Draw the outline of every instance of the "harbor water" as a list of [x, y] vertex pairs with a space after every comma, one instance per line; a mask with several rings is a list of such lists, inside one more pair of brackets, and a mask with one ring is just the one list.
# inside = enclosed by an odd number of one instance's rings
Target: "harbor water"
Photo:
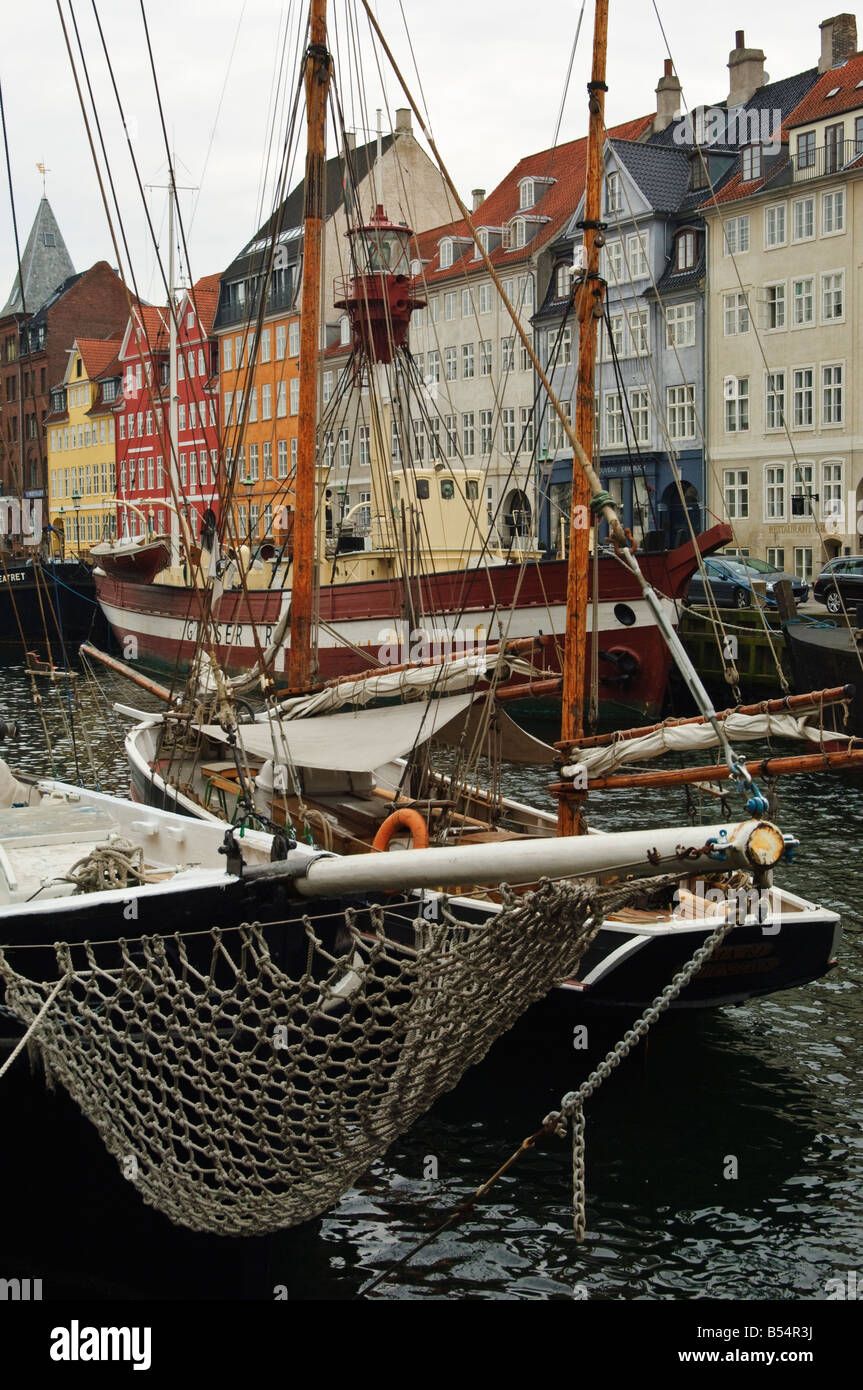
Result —
[[[856, 1052], [863, 1029], [863, 862], [860, 855], [863, 785], [849, 779], [806, 777], [780, 783], [777, 819], [802, 841], [798, 862], [782, 871], [783, 885], [841, 911], [845, 933], [837, 969], [815, 984], [767, 1000], [703, 1015], [666, 1018], [587, 1106], [587, 1239], [578, 1247], [572, 1233], [571, 1158], [568, 1140], [545, 1138], [502, 1176], [475, 1209], [373, 1289], [373, 1299], [647, 1299], [822, 1300], [858, 1266], [863, 1235], [863, 1079]], [[275, 1236], [246, 1240], [210, 1238], [179, 1229], [142, 1203], [65, 1093], [49, 1091], [23, 1055], [0, 1083], [0, 1180], [7, 1195], [0, 1238], [3, 1269], [43, 1280], [43, 1297], [290, 1300], [352, 1298], [372, 1277], [396, 1264], [500, 1165], [574, 1084], [615, 1033], [590, 1023], [588, 1053], [575, 1046], [572, 1024], [539, 1006], [445, 1097], [326, 1216]], [[0, 668], [0, 717], [20, 721], [20, 732], [2, 751], [13, 767], [75, 779], [77, 771], [92, 786], [91, 754], [102, 790], [127, 794], [128, 780], [120, 739], [106, 732], [106, 710], [113, 698], [148, 709], [153, 702], [113, 676], [100, 678], [101, 697], [83, 681], [73, 743], [64, 713], [64, 689], [38, 682], [53, 752], [48, 755], [29, 680], [20, 665]], [[689, 808], [680, 789], [596, 794], [589, 805], [592, 824], [611, 829], [688, 822]], [[546, 770], [506, 772], [505, 792], [549, 807]]]

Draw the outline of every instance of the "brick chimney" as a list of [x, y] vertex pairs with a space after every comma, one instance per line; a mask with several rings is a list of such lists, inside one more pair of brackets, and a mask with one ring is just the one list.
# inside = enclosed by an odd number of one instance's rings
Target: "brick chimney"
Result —
[[395, 114], [395, 129], [394, 133], [396, 137], [406, 134], [412, 135], [412, 125], [411, 112], [410, 108], [397, 108]]
[[476, 212], [484, 200], [486, 195], [486, 190], [481, 188], [473, 189], [471, 194], [472, 200], [472, 206], [471, 211]]
[[750, 100], [756, 90], [766, 82], [764, 67], [765, 57], [763, 50], [745, 48], [744, 31], [736, 31], [736, 44], [729, 56], [730, 88], [726, 106], [731, 108], [743, 105]]
[[653, 125], [653, 132], [658, 133], [666, 129], [680, 112], [682, 89], [678, 77], [674, 74], [672, 60], [667, 58], [664, 63], [664, 73], [656, 86], [657, 112]]
[[821, 54], [818, 66], [819, 73], [823, 73], [838, 65], [857, 52], [857, 34], [856, 17], [852, 14], [844, 13], [828, 19], [820, 23], [821, 39]]

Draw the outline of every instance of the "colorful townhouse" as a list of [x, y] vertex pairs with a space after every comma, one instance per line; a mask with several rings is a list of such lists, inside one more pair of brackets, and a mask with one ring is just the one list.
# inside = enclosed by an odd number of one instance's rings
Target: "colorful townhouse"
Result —
[[68, 557], [86, 558], [93, 544], [116, 536], [115, 416], [114, 409], [120, 374], [118, 355], [122, 340], [119, 335], [105, 339], [77, 338], [70, 351], [63, 382], [51, 388], [49, 412], [45, 422], [47, 447], [48, 511], [53, 529], [53, 549]]

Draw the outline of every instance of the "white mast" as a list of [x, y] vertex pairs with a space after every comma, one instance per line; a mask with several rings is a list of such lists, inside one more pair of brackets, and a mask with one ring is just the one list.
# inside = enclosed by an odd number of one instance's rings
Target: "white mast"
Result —
[[180, 554], [180, 521], [178, 510], [180, 495], [180, 482], [177, 464], [178, 410], [176, 355], [177, 344], [175, 274], [174, 214], [176, 194], [172, 161], [169, 171], [169, 199], [168, 222], [169, 252], [168, 280], [169, 338], [169, 378], [168, 451], [167, 465], [169, 472], [171, 498], [175, 505], [169, 509], [171, 533], [171, 566], [179, 566]]

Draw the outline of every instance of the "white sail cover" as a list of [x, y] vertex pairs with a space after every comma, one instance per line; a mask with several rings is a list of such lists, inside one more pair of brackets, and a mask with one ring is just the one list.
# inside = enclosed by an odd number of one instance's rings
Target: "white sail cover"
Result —
[[[579, 768], [586, 769], [588, 777], [604, 776], [628, 764], [646, 761], [672, 751], [691, 751], [711, 748], [719, 743], [712, 725], [704, 723], [662, 726], [642, 737], [580, 750], [573, 746], [571, 757], [578, 760], [562, 768], [563, 777], [574, 777]], [[823, 730], [816, 717], [810, 712], [800, 717], [787, 713], [730, 714], [722, 723], [731, 741], [744, 741], [771, 738], [802, 739], [819, 744], [826, 738], [830, 742], [851, 736]]]
[[[460, 734], [476, 697], [473, 693], [434, 700], [292, 720], [268, 720], [237, 726], [239, 749], [258, 758], [290, 763], [297, 767], [370, 773], [430, 738], [445, 735], [447, 741]], [[494, 714], [492, 736], [501, 758], [551, 764], [554, 750], [520, 730], [506, 715], [499, 711]], [[228, 736], [219, 725], [200, 726], [204, 735], [225, 743]]]

